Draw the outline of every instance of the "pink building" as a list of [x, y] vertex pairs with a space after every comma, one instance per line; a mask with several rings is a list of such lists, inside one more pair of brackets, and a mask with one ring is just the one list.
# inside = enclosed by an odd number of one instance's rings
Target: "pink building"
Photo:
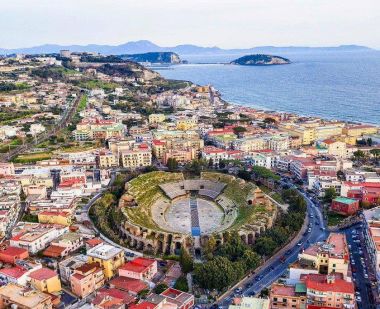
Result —
[[87, 296], [97, 290], [104, 285], [104, 276], [103, 272], [98, 263], [87, 263], [75, 269], [74, 274], [70, 278], [71, 288], [73, 293], [78, 296], [82, 298]]
[[157, 272], [157, 261], [153, 259], [150, 259], [142, 257], [139, 257], [125, 264], [119, 268], [119, 276], [142, 280], [151, 280]]

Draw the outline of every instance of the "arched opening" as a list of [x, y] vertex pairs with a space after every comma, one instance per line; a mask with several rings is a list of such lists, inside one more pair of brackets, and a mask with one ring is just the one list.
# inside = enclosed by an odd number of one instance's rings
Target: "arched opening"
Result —
[[251, 245], [254, 243], [254, 237], [253, 233], [249, 233], [251, 234], [248, 234], [248, 244]]
[[242, 235], [241, 236], [241, 240], [245, 243], [247, 243], [247, 238], [245, 234], [244, 234]]
[[180, 251], [182, 246], [180, 242], [176, 242], [175, 245], [175, 254], [178, 255], [180, 254]]

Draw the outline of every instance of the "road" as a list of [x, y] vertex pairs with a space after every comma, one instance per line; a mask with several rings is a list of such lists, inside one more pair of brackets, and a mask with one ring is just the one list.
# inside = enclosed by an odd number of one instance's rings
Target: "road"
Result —
[[121, 246], [110, 239], [99, 231], [94, 224], [90, 218], [89, 213], [90, 209], [97, 200], [102, 197], [105, 192], [112, 186], [116, 178], [116, 171], [118, 170], [113, 170], [111, 173], [111, 178], [106, 188], [105, 188], [100, 192], [96, 193], [88, 202], [87, 204], [82, 207], [82, 216], [84, 216], [85, 220], [90, 221], [93, 229], [93, 230], [99, 234], [101, 239], [112, 245], [123, 249], [128, 255], [129, 256], [133, 257], [134, 256], [140, 256], [144, 255], [140, 252], [131, 250], [131, 249]]
[[227, 308], [231, 302], [233, 296], [236, 295], [237, 289], [241, 288], [241, 292], [238, 294], [245, 296], [251, 296], [259, 294], [263, 289], [268, 287], [286, 272], [290, 264], [296, 261], [301, 248], [306, 248], [315, 243], [327, 239], [328, 233], [325, 229], [325, 224], [320, 209], [315, 205], [311, 199], [301, 192], [300, 192], [304, 197], [307, 203], [307, 214], [311, 231], [303, 234], [296, 246], [289, 245], [286, 252], [286, 258], [283, 263], [277, 258], [268, 260], [255, 275], [247, 278], [243, 280], [237, 285], [235, 289], [225, 294], [223, 298], [219, 300], [218, 305]]
[[368, 277], [368, 267], [369, 263], [368, 258], [365, 253], [364, 243], [361, 225], [358, 223], [351, 227], [343, 230], [346, 236], [349, 247], [351, 264], [353, 270], [352, 275], [355, 286], [357, 292], [357, 296], [361, 296], [357, 300], [358, 308], [369, 309], [375, 308], [374, 302], [371, 289], [371, 283]]

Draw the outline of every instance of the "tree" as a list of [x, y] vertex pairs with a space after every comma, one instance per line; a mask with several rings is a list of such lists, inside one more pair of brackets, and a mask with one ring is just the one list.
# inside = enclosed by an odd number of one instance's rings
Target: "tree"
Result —
[[271, 179], [276, 180], [280, 180], [281, 178], [270, 170], [262, 166], [254, 166], [252, 169], [252, 171], [256, 178]]
[[327, 203], [331, 203], [332, 201], [337, 195], [335, 188], [332, 187], [325, 190], [324, 198], [324, 201]]
[[362, 150], [358, 150], [354, 152], [353, 155], [353, 156], [356, 161], [360, 161], [364, 159], [365, 158], [365, 154]]
[[217, 246], [215, 238], [211, 235], [207, 241], [205, 246], [204, 249], [204, 253], [206, 257], [206, 259], [211, 260], [213, 256]]
[[228, 258], [219, 256], [205, 263], [201, 264], [196, 264], [196, 267], [194, 271], [194, 279], [201, 287], [209, 289], [216, 289], [221, 290], [229, 286], [243, 276], [244, 272], [244, 268], [240, 262], [231, 262]]
[[262, 256], [268, 256], [272, 254], [277, 247], [277, 245], [275, 241], [270, 237], [266, 236], [262, 237], [259, 237], [256, 242], [253, 248], [254, 248], [255, 251]]
[[182, 272], [187, 273], [191, 272], [193, 270], [194, 264], [193, 260], [189, 253], [186, 249], [182, 247], [180, 251], [179, 261], [181, 266]]
[[244, 263], [246, 266], [246, 270], [249, 270], [257, 268], [260, 263], [260, 257], [257, 253], [247, 249], [247, 250], [244, 251], [242, 259], [243, 259]]
[[189, 290], [187, 279], [185, 276], [180, 276], [176, 281], [174, 287], [176, 289], [184, 292], [188, 292]]
[[209, 168], [213, 168], [214, 166], [214, 162], [212, 158], [210, 158], [208, 162], [208, 166]]
[[368, 138], [367, 141], [367, 145], [371, 147], [373, 143], [372, 138]]
[[243, 133], [247, 131], [245, 127], [239, 126], [235, 127], [233, 129], [235, 135], [241, 135], [239, 134]]
[[246, 170], [239, 170], [237, 175], [238, 177], [243, 179], [247, 181], [251, 180], [251, 176], [250, 172], [249, 172]]
[[167, 166], [169, 170], [169, 171], [173, 171], [177, 169], [178, 167], [178, 163], [176, 159], [174, 158], [169, 158], [167, 162]]
[[220, 160], [219, 163], [219, 168], [224, 169], [226, 166], [226, 164], [224, 160]]
[[165, 291], [168, 287], [166, 284], [162, 283], [161, 283], [157, 285], [156, 286], [154, 289], [154, 293], [159, 294], [160, 294]]

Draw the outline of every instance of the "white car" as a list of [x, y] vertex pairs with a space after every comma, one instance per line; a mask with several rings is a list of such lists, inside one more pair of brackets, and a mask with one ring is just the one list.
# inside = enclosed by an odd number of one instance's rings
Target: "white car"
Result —
[[368, 279], [368, 274], [366, 272], [364, 275], [365, 280], [366, 279]]
[[356, 300], [357, 302], [361, 302], [361, 297], [360, 296], [356, 296]]

